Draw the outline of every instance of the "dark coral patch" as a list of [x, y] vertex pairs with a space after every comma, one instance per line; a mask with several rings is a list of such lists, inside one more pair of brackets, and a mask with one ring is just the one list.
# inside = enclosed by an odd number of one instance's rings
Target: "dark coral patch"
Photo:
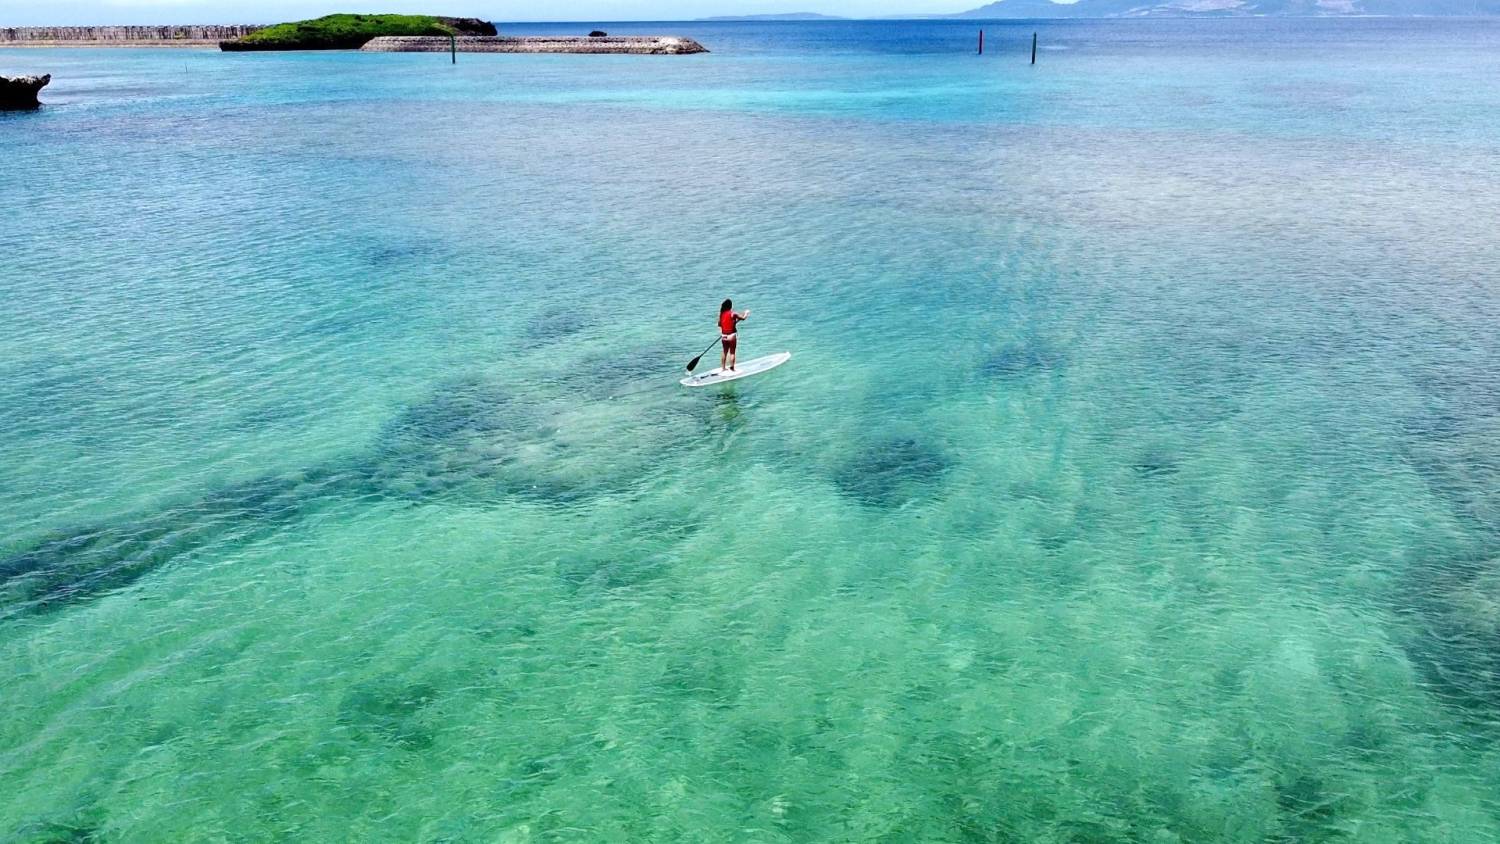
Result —
[[1309, 775], [1303, 775], [1284, 783], [1276, 783], [1276, 801], [1282, 814], [1284, 828], [1294, 833], [1292, 839], [1301, 841], [1325, 839], [1336, 835], [1341, 815], [1353, 805], [1349, 796], [1329, 789], [1323, 782]]
[[[475, 500], [487, 501], [508, 493], [539, 491], [546, 481], [515, 476], [516, 450], [521, 442], [536, 439], [540, 433], [535, 413], [494, 382], [468, 378], [445, 386], [423, 401], [406, 408], [384, 427], [374, 453], [360, 467], [370, 494], [421, 502], [435, 497], [472, 495]], [[561, 496], [568, 490], [554, 490]]]
[[865, 448], [833, 473], [833, 481], [842, 493], [864, 504], [882, 507], [899, 506], [924, 492], [943, 477], [951, 466], [951, 461], [940, 448], [914, 437], [897, 437], [877, 442]]
[[35, 842], [39, 844], [96, 844], [108, 840], [97, 827], [85, 825], [76, 825], [64, 822], [41, 823], [30, 830], [23, 829], [21, 840]]
[[596, 473], [576, 478], [558, 471], [559, 459], [566, 450], [535, 405], [516, 400], [502, 387], [490, 381], [471, 379], [451, 384], [421, 403], [408, 407], [384, 428], [376, 451], [362, 466], [369, 494], [417, 502], [440, 499], [453, 503], [485, 505], [510, 495], [558, 506], [571, 506], [612, 488], [613, 480]]
[[1413, 637], [1405, 643], [1405, 651], [1424, 676], [1430, 691], [1439, 699], [1467, 715], [1491, 725], [1500, 709], [1500, 557], [1475, 560], [1448, 561], [1440, 568], [1418, 567], [1407, 575], [1409, 586], [1400, 593], [1411, 596], [1411, 602], [1398, 610], [1416, 622]]
[[666, 554], [660, 554], [619, 552], [605, 559], [574, 555], [558, 561], [557, 572], [560, 579], [574, 590], [593, 589], [613, 590], [637, 586], [659, 579], [667, 573], [670, 567], [670, 560]]
[[[25, 549], [0, 557], [0, 619], [59, 607], [128, 585], [174, 559], [223, 538], [242, 539], [282, 526], [333, 500], [376, 498], [416, 503], [440, 500], [449, 504], [487, 506], [510, 496], [564, 508], [622, 488], [634, 481], [632, 477], [571, 469], [566, 447], [535, 403], [519, 401], [501, 383], [470, 377], [444, 385], [427, 398], [402, 410], [383, 428], [375, 446], [364, 453], [295, 473], [267, 475], [230, 484], [140, 519], [93, 525], [56, 533]], [[624, 357], [622, 374], [655, 370], [658, 353]], [[632, 580], [634, 574], [616, 570], [607, 580]]]
[[361, 738], [377, 738], [407, 749], [415, 750], [429, 748], [433, 742], [432, 734], [421, 718], [423, 711], [437, 696], [436, 689], [426, 684], [403, 684], [386, 679], [361, 683], [349, 691], [340, 702], [337, 720]]
[[1439, 444], [1409, 445], [1405, 449], [1409, 464], [1422, 478], [1432, 492], [1449, 502], [1455, 514], [1470, 527], [1494, 541], [1500, 541], [1500, 448], [1473, 435]]
[[1396, 419], [1396, 425], [1403, 438], [1414, 443], [1439, 443], [1453, 439], [1462, 435], [1466, 428], [1464, 420], [1455, 414], [1442, 412], [1432, 412], [1406, 415]]
[[1062, 353], [1048, 344], [1041, 342], [1007, 343], [986, 355], [980, 363], [979, 372], [986, 378], [1008, 381], [1018, 380], [1059, 370], [1065, 365], [1066, 359]]
[[23, 842], [30, 844], [95, 844], [115, 839], [106, 833], [105, 814], [91, 795], [82, 798], [82, 802], [70, 810], [34, 818], [12, 828], [0, 827], [0, 840]]
[[322, 494], [320, 473], [305, 475], [273, 475], [228, 485], [192, 502], [168, 508], [156, 514], [120, 524], [87, 526], [58, 533], [27, 550], [0, 560], [0, 617], [55, 609], [80, 600], [130, 585], [169, 561], [233, 531], [241, 533], [265, 531], [302, 515], [310, 504]]
[[1162, 450], [1151, 450], [1144, 453], [1136, 460], [1130, 464], [1133, 471], [1142, 477], [1149, 478], [1160, 478], [1177, 474], [1180, 468], [1178, 458], [1170, 453]]
[[360, 308], [347, 308], [343, 310], [326, 314], [304, 324], [300, 329], [306, 335], [326, 338], [335, 337], [347, 337], [368, 331], [371, 326], [385, 318], [386, 314], [362, 307]]
[[1448, 501], [1456, 514], [1490, 543], [1500, 543], [1500, 381], [1493, 368], [1476, 368], [1424, 370], [1416, 383], [1428, 392], [1423, 410], [1396, 419], [1396, 431], [1404, 455], [1434, 493]]
[[[680, 376], [692, 352], [684, 354], [682, 350], [659, 346], [626, 348], [617, 352], [593, 358], [580, 367], [563, 374], [562, 381], [569, 389], [594, 395], [613, 397], [624, 391], [648, 390], [654, 385], [675, 387], [675, 379]], [[703, 356], [698, 372], [717, 366], [717, 350]]]
[[405, 451], [429, 447], [451, 445], [478, 438], [489, 439], [501, 434], [512, 433], [522, 424], [517, 404], [505, 390], [495, 383], [474, 378], [457, 381], [444, 387], [425, 400], [402, 410], [382, 431], [380, 447], [389, 451]]
[[595, 323], [591, 317], [576, 310], [565, 310], [545, 313], [532, 318], [526, 325], [525, 334], [528, 340], [539, 342], [549, 342], [571, 338], [591, 327]]
[[367, 262], [376, 266], [396, 263], [422, 261], [436, 257], [441, 251], [437, 244], [425, 242], [398, 242], [372, 245], [365, 251], [364, 256]]
[[289, 426], [300, 422], [310, 415], [312, 409], [300, 403], [284, 402], [284, 403], [263, 405], [241, 414], [229, 425], [230, 429], [237, 432], [260, 431], [276, 427]]

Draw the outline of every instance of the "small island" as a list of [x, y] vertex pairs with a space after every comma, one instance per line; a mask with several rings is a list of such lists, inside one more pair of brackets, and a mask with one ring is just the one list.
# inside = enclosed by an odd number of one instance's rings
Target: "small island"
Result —
[[473, 36], [495, 36], [498, 32], [492, 23], [473, 18], [460, 18], [419, 15], [373, 14], [332, 14], [317, 19], [279, 24], [263, 28], [242, 37], [219, 42], [220, 50], [227, 51], [348, 50], [358, 50], [373, 38], [391, 36], [426, 36], [447, 38], [454, 35]]

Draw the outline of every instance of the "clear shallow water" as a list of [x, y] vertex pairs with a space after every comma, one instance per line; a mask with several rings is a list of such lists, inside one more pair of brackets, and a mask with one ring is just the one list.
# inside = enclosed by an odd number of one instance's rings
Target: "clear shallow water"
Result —
[[[0, 117], [1, 252], [0, 381], [0, 835], [15, 839], [665, 840], [1480, 841], [1500, 836], [1500, 562], [1500, 244], [1500, 107], [1494, 22], [1048, 23], [1038, 68], [1023, 63], [1031, 25], [987, 25], [990, 56], [964, 55], [974, 24], [640, 25], [699, 37], [716, 52], [696, 57], [363, 56], [76, 50], [0, 52], [0, 71], [53, 72], [48, 110]], [[718, 392], [676, 388], [678, 368], [710, 339], [722, 296], [754, 309], [743, 351], [794, 350], [787, 367]]]

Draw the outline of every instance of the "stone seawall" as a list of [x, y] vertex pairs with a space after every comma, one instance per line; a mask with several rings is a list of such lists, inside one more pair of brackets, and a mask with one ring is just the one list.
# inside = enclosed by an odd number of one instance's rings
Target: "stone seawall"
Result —
[[[513, 53], [630, 54], [657, 55], [691, 54], [709, 52], [700, 43], [688, 38], [668, 36], [573, 37], [565, 36], [519, 36], [471, 37], [459, 36], [454, 41], [458, 52]], [[452, 46], [448, 37], [385, 36], [372, 39], [360, 49], [366, 52], [448, 52]]]
[[0, 47], [31, 46], [216, 46], [220, 40], [240, 38], [265, 27], [257, 25], [185, 25], [181, 26], [89, 26], [67, 27], [24, 27], [0, 28]]

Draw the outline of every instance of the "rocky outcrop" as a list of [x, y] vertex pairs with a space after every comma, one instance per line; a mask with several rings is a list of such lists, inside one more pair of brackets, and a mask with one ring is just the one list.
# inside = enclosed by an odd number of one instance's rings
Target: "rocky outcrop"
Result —
[[0, 110], [29, 110], [39, 107], [38, 91], [50, 82], [50, 75], [37, 76], [0, 77]]
[[453, 29], [460, 35], [479, 36], [498, 36], [498, 31], [493, 23], [475, 18], [457, 18], [440, 16], [437, 20]]
[[241, 38], [264, 27], [254, 25], [183, 25], [179, 26], [93, 26], [21, 27], [0, 28], [0, 46], [194, 46], [199, 47], [216, 45], [220, 40]]
[[366, 52], [447, 52], [453, 48], [460, 52], [491, 53], [550, 53], [672, 55], [704, 53], [709, 51], [694, 39], [671, 36], [627, 36], [605, 37], [573, 36], [535, 36], [459, 37], [450, 41], [448, 37], [397, 36], [373, 38], [360, 49]]

